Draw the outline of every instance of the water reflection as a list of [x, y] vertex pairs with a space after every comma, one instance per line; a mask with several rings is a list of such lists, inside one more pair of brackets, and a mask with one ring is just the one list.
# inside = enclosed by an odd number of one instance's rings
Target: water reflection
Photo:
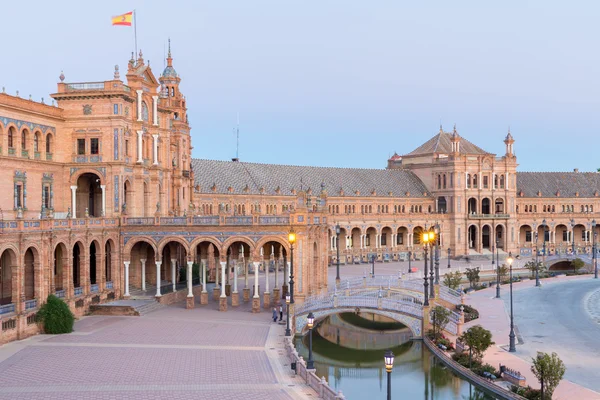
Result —
[[[322, 321], [313, 332], [313, 356], [318, 377], [324, 376], [332, 387], [343, 392], [347, 399], [384, 399], [386, 395], [386, 374], [383, 362], [384, 350], [390, 349], [396, 354], [392, 376], [392, 397], [406, 399], [491, 399], [449, 370], [419, 341], [410, 341], [410, 331], [403, 325], [367, 314], [358, 316], [354, 314], [332, 315]], [[295, 341], [298, 352], [306, 359], [308, 355], [308, 341], [306, 337]], [[378, 329], [383, 323], [387, 329], [383, 331]]]

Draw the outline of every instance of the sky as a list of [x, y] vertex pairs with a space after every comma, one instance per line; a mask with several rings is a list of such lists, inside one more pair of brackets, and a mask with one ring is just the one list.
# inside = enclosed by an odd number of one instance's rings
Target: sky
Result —
[[92, 82], [112, 79], [115, 63], [124, 72], [134, 47], [133, 28], [111, 26], [111, 17], [136, 9], [138, 47], [157, 76], [163, 70], [166, 42], [170, 36], [175, 68], [182, 79], [181, 90], [186, 96], [195, 157], [226, 160], [235, 157], [237, 114], [240, 120], [239, 156], [242, 161], [281, 164], [382, 168], [393, 153], [406, 154], [438, 133], [440, 124], [449, 132], [455, 124], [460, 135], [493, 154], [504, 155], [503, 141], [509, 127], [516, 141], [515, 146], [520, 171], [595, 171], [598, 167], [600, 84], [599, 74], [600, 2], [591, 0], [569, 2], [556, 0], [485, 2], [479, 0], [443, 1], [266, 0], [158, 1], [151, 0], [39, 1], [4, 3], [0, 28], [4, 51], [0, 67], [0, 84], [9, 93], [40, 100], [54, 93], [62, 69], [68, 82]]

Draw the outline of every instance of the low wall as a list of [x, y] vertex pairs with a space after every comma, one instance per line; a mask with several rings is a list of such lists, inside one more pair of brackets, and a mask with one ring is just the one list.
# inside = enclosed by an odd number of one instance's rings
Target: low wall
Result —
[[91, 315], [119, 316], [139, 316], [139, 314], [134, 307], [130, 306], [117, 306], [95, 305], [90, 305], [89, 310]]
[[[156, 300], [161, 304], [168, 305], [184, 301], [186, 300], [188, 292], [187, 288], [181, 290], [163, 295]], [[202, 288], [201, 284], [192, 288], [193, 297], [200, 296]]]
[[525, 398], [521, 396], [504, 389], [501, 387], [483, 378], [466, 368], [456, 362], [443, 351], [436, 346], [428, 337], [424, 336], [423, 341], [429, 350], [435, 354], [437, 358], [441, 360], [444, 364], [461, 376], [485, 391], [492, 394], [500, 399], [509, 400], [524, 400]]
[[285, 337], [285, 346], [289, 357], [292, 363], [296, 362], [296, 374], [302, 378], [318, 395], [319, 399], [328, 400], [344, 400], [345, 398], [341, 391], [336, 393], [334, 389], [331, 388], [324, 377], [320, 378], [316, 375], [316, 370], [313, 369], [309, 370], [306, 367], [306, 362], [298, 354], [293, 344], [292, 339], [294, 337]]

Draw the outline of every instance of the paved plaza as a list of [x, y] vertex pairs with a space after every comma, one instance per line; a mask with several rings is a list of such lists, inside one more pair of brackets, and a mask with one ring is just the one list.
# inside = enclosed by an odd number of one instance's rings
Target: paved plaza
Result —
[[66, 335], [40, 335], [0, 347], [0, 399], [214, 399], [300, 399], [317, 396], [314, 392], [293, 375], [283, 348], [284, 327], [273, 323], [267, 310], [256, 315], [251, 313], [249, 303], [224, 313], [217, 312], [218, 303], [213, 303], [187, 311], [182, 304], [165, 307], [140, 317], [95, 316], [85, 317], [76, 322], [74, 333]]

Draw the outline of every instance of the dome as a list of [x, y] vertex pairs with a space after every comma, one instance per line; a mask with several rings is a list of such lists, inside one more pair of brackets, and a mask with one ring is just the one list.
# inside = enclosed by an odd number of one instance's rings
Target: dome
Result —
[[167, 66], [164, 70], [162, 74], [163, 77], [177, 78], [177, 74], [175, 70], [172, 66]]

